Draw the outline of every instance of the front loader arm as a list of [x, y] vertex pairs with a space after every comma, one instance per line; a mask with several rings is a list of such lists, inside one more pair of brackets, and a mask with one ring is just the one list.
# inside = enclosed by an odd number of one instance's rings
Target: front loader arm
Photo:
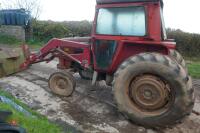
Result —
[[[35, 53], [30, 53], [25, 62], [21, 65], [22, 69], [27, 67], [32, 64], [36, 64], [35, 63], [47, 61], [48, 62], [52, 60], [57, 57], [58, 58], [67, 61], [71, 62], [75, 62], [86, 68], [89, 66], [90, 62], [90, 46], [91, 45], [80, 42], [73, 41], [61, 39], [57, 39], [55, 38], [51, 40], [45, 45], [45, 46], [41, 48], [39, 52]], [[71, 51], [68, 50], [70, 49], [77, 50], [77, 49], [81, 50], [81, 52], [75, 53]], [[27, 51], [25, 46], [23, 46], [24, 52], [24, 53], [28, 53], [24, 51]]]

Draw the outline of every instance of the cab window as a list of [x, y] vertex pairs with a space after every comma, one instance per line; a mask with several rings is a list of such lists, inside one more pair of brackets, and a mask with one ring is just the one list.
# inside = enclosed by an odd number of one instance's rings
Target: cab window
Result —
[[113, 35], [132, 36], [145, 36], [146, 34], [146, 27], [145, 12], [145, 8], [141, 6], [135, 6], [131, 7], [124, 7], [106, 8], [100, 8], [99, 11], [97, 21], [96, 34], [109, 35]]

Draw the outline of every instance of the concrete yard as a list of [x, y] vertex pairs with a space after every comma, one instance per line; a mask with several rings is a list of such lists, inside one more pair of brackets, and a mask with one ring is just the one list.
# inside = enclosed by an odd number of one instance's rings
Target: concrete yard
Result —
[[98, 86], [91, 88], [90, 81], [84, 80], [80, 78], [78, 74], [74, 74], [77, 82], [76, 90], [71, 97], [60, 97], [51, 93], [48, 87], [48, 79], [51, 73], [56, 72], [56, 61], [53, 61], [48, 64], [44, 63], [37, 64], [32, 66], [27, 70], [16, 74], [9, 77], [4, 78], [0, 80], [0, 87], [7, 91], [25, 103], [38, 112], [46, 116], [51, 120], [57, 122], [67, 129], [70, 125], [75, 132], [94, 133], [200, 133], [200, 80], [194, 80], [194, 86], [196, 89], [196, 93], [195, 93], [197, 97], [195, 107], [193, 113], [181, 123], [177, 125], [172, 128], [155, 130], [151, 129], [147, 129], [130, 122], [123, 117], [118, 111], [113, 100], [112, 88], [105, 85], [105, 84], [102, 80]]

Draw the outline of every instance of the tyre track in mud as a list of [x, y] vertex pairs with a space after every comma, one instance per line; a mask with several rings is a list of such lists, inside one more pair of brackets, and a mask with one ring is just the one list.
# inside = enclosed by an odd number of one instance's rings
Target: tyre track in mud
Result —
[[[100, 82], [100, 85], [91, 87], [89, 81], [83, 80], [76, 74], [74, 75], [76, 79], [77, 83], [76, 91], [74, 93], [71, 97], [61, 97], [52, 94], [48, 87], [48, 83], [47, 83], [49, 75], [56, 70], [55, 66], [55, 62], [49, 65], [42, 63], [34, 65], [29, 69], [25, 71], [4, 79], [0, 81], [0, 85], [5, 89], [37, 111], [42, 114], [48, 116], [52, 120], [57, 122], [64, 126], [70, 125], [83, 132], [90, 133], [90, 132], [99, 133], [109, 132], [110, 133], [160, 133], [199, 133], [200, 131], [200, 117], [195, 113], [193, 113], [181, 123], [171, 128], [156, 130], [147, 129], [137, 125], [133, 124], [126, 120], [124, 118], [117, 110], [114, 102], [112, 96], [112, 92], [111, 87], [107, 87], [104, 82]], [[196, 89], [197, 99], [194, 110], [196, 112], [200, 112], [200, 80], [194, 80], [194, 86]], [[43, 100], [38, 96], [31, 94], [33, 93], [39, 93], [40, 91], [41, 88], [41, 95], [45, 98], [46, 102], [38, 100]], [[28, 85], [34, 85], [31, 90]], [[19, 82], [24, 81], [24, 85]], [[14, 82], [18, 85], [16, 85], [10, 82]], [[34, 86], [36, 88], [34, 91]]]

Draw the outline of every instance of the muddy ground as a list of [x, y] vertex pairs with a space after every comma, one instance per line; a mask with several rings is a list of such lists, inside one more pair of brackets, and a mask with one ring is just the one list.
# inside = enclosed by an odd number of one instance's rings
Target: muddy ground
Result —
[[71, 97], [60, 97], [51, 93], [48, 87], [48, 79], [51, 73], [56, 72], [56, 60], [48, 64], [44, 63], [37, 64], [32, 66], [28, 70], [21, 72], [9, 77], [4, 78], [0, 80], [0, 87], [9, 92], [22, 101], [38, 112], [46, 116], [51, 120], [58, 123], [63, 126], [67, 131], [67, 128], [71, 128], [74, 132], [95, 133], [200, 133], [200, 115], [199, 117], [200, 109], [200, 80], [194, 80], [194, 84], [196, 91], [197, 98], [194, 110], [192, 114], [181, 123], [172, 128], [168, 129], [163, 129], [157, 130], [147, 129], [143, 127], [137, 125], [126, 120], [118, 111], [113, 100], [112, 95], [111, 87], [106, 86], [103, 81], [97, 86], [91, 89], [90, 82], [85, 80], [81, 79], [78, 74], [74, 75], [77, 81], [77, 85], [76, 90]]

